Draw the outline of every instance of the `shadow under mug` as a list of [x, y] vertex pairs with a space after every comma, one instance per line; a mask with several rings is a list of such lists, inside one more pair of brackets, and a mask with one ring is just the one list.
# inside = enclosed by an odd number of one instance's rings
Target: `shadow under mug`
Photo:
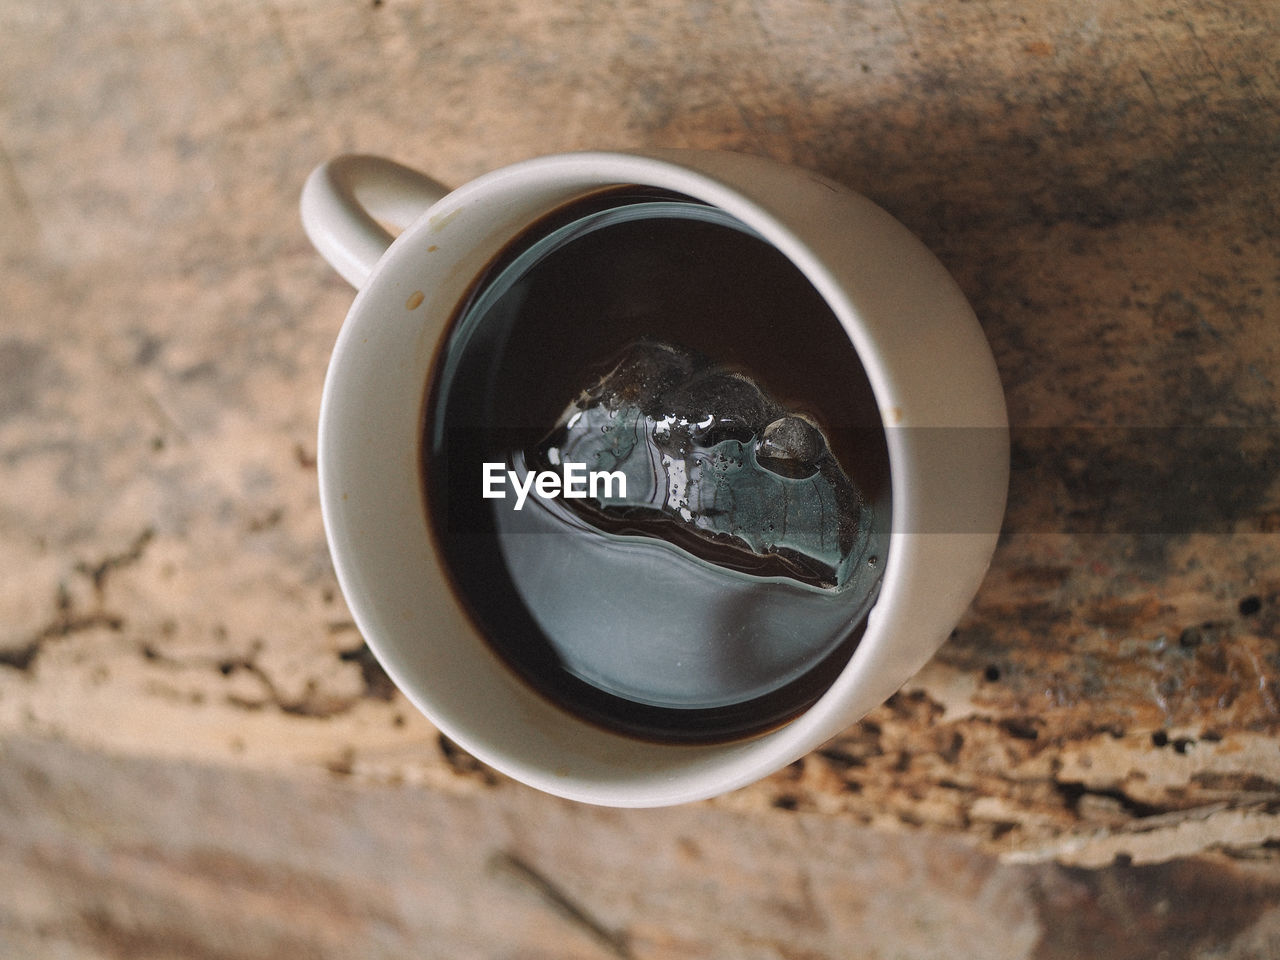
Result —
[[[340, 156], [316, 168], [302, 192], [302, 223], [318, 251], [358, 292], [335, 346], [321, 402], [318, 463], [325, 528], [339, 581], [363, 637], [395, 683], [445, 734], [488, 765], [534, 787], [575, 800], [618, 806], [655, 806], [701, 799], [734, 789], [777, 771], [842, 731], [900, 687], [943, 643], [977, 592], [998, 538], [1008, 483], [1008, 433], [1003, 393], [988, 343], [960, 290], [931, 253], [896, 220], [868, 200], [809, 172], [746, 155], [699, 151], [657, 151], [646, 154], [591, 152], [542, 157], [491, 172], [452, 192], [409, 168], [372, 156]], [[787, 723], [751, 738], [711, 743], [656, 742], [609, 730], [566, 711], [522, 681], [495, 652], [467, 612], [434, 541], [425, 505], [421, 459], [425, 394], [452, 318], [476, 282], [511, 241], [544, 216], [581, 197], [624, 184], [671, 192], [723, 211], [785, 255], [816, 289], [847, 333], [870, 384], [885, 436], [891, 505], [879, 589], [848, 662], [816, 701]], [[394, 240], [382, 223], [403, 231]]]

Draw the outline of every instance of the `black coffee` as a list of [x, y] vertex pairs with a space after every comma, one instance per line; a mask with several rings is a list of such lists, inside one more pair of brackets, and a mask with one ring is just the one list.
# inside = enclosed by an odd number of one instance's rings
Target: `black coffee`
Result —
[[878, 586], [888, 523], [887, 451], [874, 400], [852, 344], [822, 297], [788, 259], [735, 218], [690, 198], [633, 187], [606, 191], [568, 205], [527, 230], [480, 277], [454, 318], [428, 387], [423, 448], [424, 488], [433, 532], [460, 597], [499, 656], [530, 684], [564, 708], [621, 732], [668, 741], [715, 742], [757, 734], [794, 717], [818, 699], [849, 659]]

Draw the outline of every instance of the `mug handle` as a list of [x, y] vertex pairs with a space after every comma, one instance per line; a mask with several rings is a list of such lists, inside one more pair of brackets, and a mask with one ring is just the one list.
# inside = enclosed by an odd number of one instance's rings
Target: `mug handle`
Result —
[[427, 176], [393, 161], [373, 155], [341, 155], [322, 163], [309, 175], [302, 192], [301, 213], [304, 230], [314, 247], [339, 274], [358, 290], [363, 286], [377, 261], [395, 238], [378, 221], [403, 229], [449, 192], [447, 188]]

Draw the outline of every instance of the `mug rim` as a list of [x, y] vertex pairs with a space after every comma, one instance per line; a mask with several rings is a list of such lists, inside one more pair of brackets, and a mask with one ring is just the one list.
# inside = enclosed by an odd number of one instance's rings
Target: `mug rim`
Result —
[[[321, 404], [318, 456], [322, 512], [337, 575], [361, 633], [400, 689], [450, 738], [494, 768], [549, 792], [579, 800], [621, 806], [650, 806], [705, 798], [747, 784], [805, 754], [891, 694], [946, 636], [916, 639], [889, 636], [898, 624], [910, 621], [909, 598], [927, 587], [918, 568], [938, 565], [933, 553], [922, 559], [920, 535], [906, 532], [922, 486], [913, 480], [924, 467], [911, 432], [888, 429], [911, 408], [849, 292], [847, 278], [839, 276], [784, 217], [715, 170], [695, 169], [689, 160], [727, 155], [590, 152], [541, 157], [496, 170], [449, 194], [400, 235], [377, 264], [354, 301], [334, 349]], [[801, 270], [836, 314], [854, 346], [875, 394], [889, 449], [892, 519], [879, 598], [866, 617], [865, 633], [843, 668], [815, 703], [779, 728], [744, 741], [704, 745], [660, 744], [660, 753], [670, 761], [666, 770], [637, 770], [635, 763], [623, 763], [613, 777], [603, 775], [610, 761], [588, 767], [598, 772], [584, 777], [531, 760], [515, 745], [477, 736], [454, 711], [445, 709], [382, 630], [386, 619], [374, 610], [355, 555], [369, 549], [345, 504], [341, 462], [356, 455], [340, 414], [351, 393], [350, 360], [372, 329], [386, 327], [397, 303], [403, 303], [406, 265], [421, 261], [429, 239], [438, 246], [457, 225], [486, 216], [498, 221], [496, 197], [539, 194], [544, 214], [574, 196], [621, 184], [644, 184], [685, 194], [719, 207], [759, 233]], [[976, 575], [969, 569], [959, 590], [966, 607], [993, 549], [997, 529], [969, 534], [923, 535], [971, 542], [946, 544], [940, 553], [970, 567], [985, 552]], [[638, 742], [557, 709], [562, 721], [605, 751]], [[425, 356], [420, 343], [411, 367], [419, 372], [417, 410], [425, 400], [429, 377], [446, 324], [442, 318]], [[748, 173], [760, 179], [814, 180], [813, 190], [830, 191], [834, 186], [805, 172], [764, 161]], [[866, 216], [886, 218], [896, 241], [925, 250], [900, 224], [864, 198], [835, 187]], [[1005, 425], [1002, 393], [996, 410], [987, 396], [971, 411], [949, 411], [992, 427]], [[489, 240], [491, 255], [538, 216], [525, 213]], [[960, 311], [977, 323], [959, 291], [941, 284]], [[434, 545], [421, 496], [417, 503], [429, 545]], [[482, 635], [468, 637], [468, 642], [489, 649]], [[512, 728], [507, 737], [517, 741], [526, 731]], [[997, 388], [989, 347], [981, 340]], [[638, 750], [654, 762], [661, 760], [652, 750]], [[512, 722], [529, 720], [513, 708]], [[444, 593], [461, 608], [446, 581]], [[455, 286], [470, 288], [474, 276]], [[474, 635], [479, 629], [463, 614]]]

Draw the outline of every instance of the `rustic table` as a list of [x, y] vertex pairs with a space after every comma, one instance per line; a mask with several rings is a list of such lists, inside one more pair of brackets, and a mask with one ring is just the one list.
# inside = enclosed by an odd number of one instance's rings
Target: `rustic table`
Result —
[[[0, 890], [0, 954], [18, 957], [750, 957], [1251, 958], [1280, 955], [1280, 9], [1265, 0], [1239, 2], [698, 0], [382, 0], [100, 4], [0, 2]], [[869, 195], [917, 232], [961, 282], [991, 340], [1007, 393], [1015, 445], [1008, 522], [986, 584], [947, 646], [896, 697], [831, 743], [767, 781], [714, 801], [660, 811], [608, 811], [550, 799], [498, 777], [443, 738], [390, 687], [349, 619], [328, 560], [317, 503], [314, 435], [324, 363], [353, 292], [308, 247], [295, 213], [301, 181], [316, 162], [343, 151], [381, 152], [456, 184], [510, 161], [571, 148], [722, 147], [799, 163]]]

